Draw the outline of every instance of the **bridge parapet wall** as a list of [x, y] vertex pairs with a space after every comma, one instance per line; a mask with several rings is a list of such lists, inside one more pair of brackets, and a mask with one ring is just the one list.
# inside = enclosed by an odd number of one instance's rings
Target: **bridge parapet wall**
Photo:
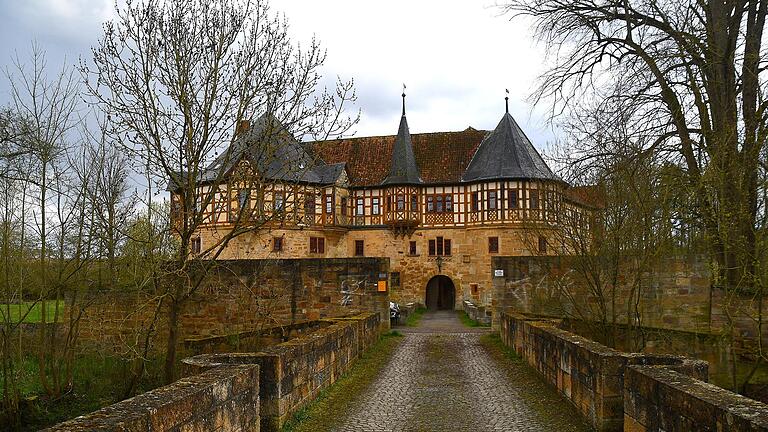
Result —
[[633, 365], [626, 368], [624, 383], [624, 430], [634, 432], [659, 431], [675, 432], [694, 431], [751, 432], [756, 431], [768, 431], [768, 405], [745, 397], [686, 375], [664, 366], [643, 366]]
[[258, 432], [260, 423], [259, 412], [259, 366], [255, 364], [230, 364], [215, 368], [196, 375], [183, 378], [171, 384], [106, 407], [94, 412], [57, 425], [44, 430], [48, 432], [113, 431], [144, 431], [149, 432], [172, 431], [203, 431]]
[[331, 319], [333, 323], [329, 326], [266, 349], [258, 353], [204, 354], [183, 360], [188, 374], [194, 374], [226, 364], [258, 364], [260, 368], [260, 403], [261, 431], [278, 431], [294, 413], [316, 398], [320, 391], [333, 383], [348, 370], [356, 359], [377, 340], [384, 327], [378, 313], [368, 313], [352, 317]]
[[510, 347], [541, 374], [552, 385], [557, 388], [598, 431], [622, 431], [625, 426], [624, 418], [625, 374], [630, 365], [665, 365], [681, 374], [705, 381], [708, 375], [708, 363], [679, 356], [624, 353], [558, 328], [559, 320], [544, 320], [513, 313], [502, 313], [500, 319], [500, 332], [504, 344]]

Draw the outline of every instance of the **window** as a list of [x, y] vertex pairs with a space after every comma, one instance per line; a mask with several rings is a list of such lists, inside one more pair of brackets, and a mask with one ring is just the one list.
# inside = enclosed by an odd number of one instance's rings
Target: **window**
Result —
[[328, 214], [333, 214], [334, 210], [334, 202], [333, 198], [334, 198], [332, 194], [326, 194], [324, 199], [325, 201], [325, 213]]
[[451, 256], [451, 239], [445, 239], [442, 237], [438, 237], [435, 239], [429, 240], [428, 245], [428, 251], [430, 256]]
[[192, 239], [191, 244], [191, 249], [193, 254], [200, 254], [202, 249], [201, 244], [201, 237], [197, 237]]
[[508, 192], [508, 208], [510, 209], [514, 209], [518, 208], [518, 190], [516, 189], [510, 189]]
[[272, 247], [273, 252], [279, 252], [283, 250], [283, 238], [281, 237], [273, 237], [273, 249]]
[[364, 241], [362, 240], [355, 240], [355, 256], [364, 256]]
[[398, 194], [397, 197], [397, 211], [404, 211], [405, 209], [405, 196], [401, 194]]
[[283, 211], [284, 207], [284, 194], [281, 192], [275, 192], [274, 197], [274, 208], [275, 212], [279, 212]]
[[447, 213], [453, 211], [452, 195], [448, 194], [442, 194], [440, 195], [433, 195], [427, 196], [427, 212], [432, 213]]
[[342, 197], [341, 200], [341, 214], [342, 216], [346, 216], [347, 212], [347, 199], [346, 197]]
[[315, 195], [309, 193], [305, 195], [305, 201], [304, 206], [306, 215], [307, 214], [315, 214]]
[[324, 244], [324, 238], [320, 237], [310, 237], [310, 253], [324, 254], [325, 253]]
[[240, 190], [238, 193], [238, 201], [239, 209], [243, 209], [248, 207], [250, 195], [248, 190]]
[[497, 192], [495, 191], [489, 191], [488, 194], [488, 210], [496, 210], [497, 206]]
[[380, 213], [380, 199], [379, 197], [376, 197], [372, 198], [372, 214], [375, 215], [379, 215]]
[[489, 253], [498, 253], [499, 251], [499, 238], [497, 237], [489, 237], [488, 240], [488, 249]]
[[535, 209], [533, 210], [539, 209], [539, 195], [538, 190], [529, 190], [529, 199], [530, 209]]
[[393, 288], [398, 287], [400, 287], [400, 272], [391, 272], [390, 275], [391, 281], [391, 285]]
[[409, 255], [415, 256], [416, 254], [417, 256], [417, 248], [416, 241], [410, 241], [409, 244]]
[[364, 202], [363, 198], [357, 198], [356, 203], [356, 215], [359, 216], [363, 216], [364, 214]]
[[412, 212], [416, 212], [418, 209], [418, 197], [416, 194], [412, 194], [411, 197], [411, 210]]
[[476, 283], [470, 283], [470, 289], [471, 293], [473, 296], [477, 296], [479, 293], [478, 284]]
[[480, 193], [478, 192], [473, 192], [471, 198], [471, 205], [472, 211], [476, 212], [480, 210]]
[[547, 253], [547, 240], [544, 236], [539, 236], [538, 241], [538, 245], [539, 253], [543, 253], [541, 254]]

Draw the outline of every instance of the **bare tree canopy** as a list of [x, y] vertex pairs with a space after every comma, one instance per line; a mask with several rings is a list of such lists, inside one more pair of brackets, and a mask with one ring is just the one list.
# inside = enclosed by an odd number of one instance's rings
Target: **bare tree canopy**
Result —
[[567, 109], [579, 111], [578, 100], [593, 100], [606, 107], [602, 128], [609, 128], [620, 115], [629, 130], [626, 146], [615, 150], [635, 158], [653, 155], [678, 166], [684, 183], [696, 200], [696, 212], [722, 279], [716, 282], [733, 287], [754, 285], [759, 203], [758, 192], [761, 152], [765, 150], [766, 116], [763, 37], [768, 0], [711, 2], [667, 1], [515, 0], [502, 7], [513, 16], [528, 16], [534, 19], [538, 37], [546, 43], [554, 64], [544, 77], [535, 96], [555, 101], [555, 114]]
[[[201, 276], [234, 237], [263, 228], [265, 221], [240, 211], [230, 231], [197, 255], [190, 254], [191, 238], [203, 222], [204, 212], [216, 197], [229, 190], [227, 176], [236, 162], [234, 153], [227, 151], [237, 138], [235, 131], [245, 120], [266, 119], [254, 152], [260, 153], [255, 159], [270, 159], [287, 152], [275, 147], [286, 141], [285, 136], [323, 138], [346, 133], [360, 117], [345, 115], [346, 106], [355, 100], [353, 83], [338, 81], [334, 90], [321, 89], [321, 68], [327, 56], [315, 39], [305, 48], [291, 40], [286, 20], [272, 13], [266, 0], [138, 0], [117, 7], [116, 19], [105, 24], [103, 37], [93, 51], [93, 62], [80, 64], [91, 98], [108, 117], [111, 126], [107, 133], [143, 164], [141, 169], [154, 190], [168, 186], [173, 192], [174, 222], [170, 227], [180, 243], [174, 258], [174, 282], [166, 292], [170, 308], [166, 379], [173, 380], [178, 314], [181, 306], [202, 283]], [[237, 186], [247, 194], [260, 185], [259, 172], [246, 168]], [[297, 169], [308, 169], [305, 163], [299, 163]], [[203, 184], [208, 192], [202, 193]]]

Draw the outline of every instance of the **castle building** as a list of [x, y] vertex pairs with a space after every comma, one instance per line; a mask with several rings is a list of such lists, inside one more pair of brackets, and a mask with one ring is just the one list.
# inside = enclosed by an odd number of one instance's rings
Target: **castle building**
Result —
[[[486, 306], [492, 302], [493, 256], [549, 255], [564, 253], [561, 245], [555, 244], [547, 233], [557, 229], [562, 213], [589, 211], [589, 205], [580, 198], [579, 188], [573, 188], [554, 174], [507, 110], [492, 132], [468, 128], [462, 131], [410, 134], [403, 95], [403, 109], [397, 135], [338, 139], [299, 143], [274, 118], [265, 115], [253, 122], [243, 122], [231, 147], [207, 168], [198, 194], [212, 197], [198, 206], [204, 221], [191, 240], [193, 254], [220, 242], [226, 233], [248, 220], [261, 228], [230, 240], [217, 259], [387, 257], [390, 261], [388, 285], [391, 300], [402, 302], [418, 302], [434, 309], [459, 309], [464, 299]], [[172, 208], [178, 208], [178, 194], [171, 193]]]

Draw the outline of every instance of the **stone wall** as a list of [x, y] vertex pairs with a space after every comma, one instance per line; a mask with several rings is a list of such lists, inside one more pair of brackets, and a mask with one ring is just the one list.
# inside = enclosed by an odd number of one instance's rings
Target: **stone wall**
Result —
[[[384, 225], [335, 231], [319, 229], [312, 227], [301, 230], [291, 229], [278, 229], [240, 236], [232, 241], [223, 253], [222, 258], [231, 259], [253, 258], [288, 259], [311, 257], [338, 259], [355, 256], [355, 241], [363, 240], [365, 257], [379, 257], [389, 259], [391, 272], [399, 272], [400, 284], [391, 288], [392, 300], [404, 304], [410, 302], [425, 303], [426, 285], [433, 276], [442, 275], [451, 278], [456, 290], [456, 309], [461, 310], [463, 300], [469, 300], [478, 305], [490, 305], [492, 296], [492, 279], [491, 262], [494, 257], [532, 255], [523, 237], [526, 233], [523, 223], [505, 225], [447, 228], [416, 229], [411, 235], [396, 235]], [[441, 267], [437, 265], [436, 256], [429, 256], [428, 241], [439, 237], [452, 240], [451, 255], [442, 257]], [[324, 237], [325, 252], [320, 254], [309, 253], [309, 241], [310, 237]], [[208, 228], [200, 231], [203, 244], [215, 243], [223, 232]], [[488, 237], [498, 237], [498, 253], [489, 252]], [[272, 252], [272, 242], [275, 237], [282, 238], [283, 250], [279, 252]], [[416, 242], [416, 254], [410, 254], [410, 241]]]
[[624, 374], [629, 365], [666, 364], [681, 372], [706, 380], [708, 363], [677, 356], [634, 354], [623, 353], [558, 328], [556, 320], [543, 320], [516, 314], [503, 313], [500, 318], [500, 331], [503, 342], [517, 353], [575, 406], [580, 413], [599, 431], [621, 431], [624, 424], [623, 404]]
[[266, 349], [258, 353], [236, 354], [205, 354], [183, 360], [188, 373], [193, 374], [223, 364], [256, 364], [260, 365], [262, 431], [277, 431], [298, 410], [317, 397], [320, 391], [334, 382], [348, 370], [361, 353], [378, 339], [384, 326], [379, 315], [370, 313], [354, 317], [335, 319], [332, 325], [281, 344]]
[[471, 319], [480, 323], [484, 325], [491, 325], [492, 317], [491, 311], [487, 308], [483, 306], [478, 306], [471, 302], [465, 300], [463, 303], [464, 311], [467, 315]]
[[[388, 316], [388, 292], [378, 292], [378, 281], [388, 279], [389, 260], [377, 258], [351, 258], [347, 259], [312, 259], [244, 260], [221, 261], [211, 271], [206, 281], [184, 305], [180, 318], [180, 340], [220, 336], [259, 331], [267, 327], [370, 312], [380, 313], [383, 318]], [[154, 293], [121, 291], [102, 293], [91, 299], [79, 326], [81, 341], [113, 345], [117, 351], [128, 348], [141, 339], [138, 335], [150, 327], [157, 308], [158, 296]], [[166, 310], [161, 308], [154, 328], [157, 344], [162, 345], [166, 334]]]
[[[748, 341], [756, 341], [758, 331], [754, 319], [759, 305], [750, 294], [724, 296], [723, 291], [710, 287], [710, 276], [708, 264], [703, 257], [690, 256], [666, 259], [656, 265], [653, 270], [642, 275], [637, 310], [640, 314], [640, 324], [645, 327], [667, 329], [700, 333], [718, 333], [732, 331], [735, 337]], [[509, 309], [531, 313], [573, 317], [587, 321], [600, 319], [598, 311], [601, 301], [576, 269], [575, 257], [495, 257], [492, 264], [494, 270], [499, 270], [502, 276], [494, 277], [493, 308], [497, 312]], [[619, 274], [614, 312], [610, 291], [606, 291], [604, 302], [609, 319], [615, 313], [618, 323], [628, 323], [627, 307], [631, 305], [634, 311], [635, 303], [628, 301], [631, 293], [631, 277], [627, 274]], [[763, 332], [763, 341], [768, 344], [768, 332]], [[768, 299], [763, 304], [763, 310], [768, 310]], [[733, 325], [728, 324], [729, 319], [733, 320]]]
[[226, 365], [184, 378], [170, 385], [145, 393], [94, 412], [60, 424], [45, 430], [51, 432], [120, 431], [143, 431], [147, 432], [180, 431], [258, 432], [260, 428], [259, 407], [259, 365]]
[[747, 398], [664, 367], [656, 366], [631, 366], [625, 371], [624, 388], [624, 430], [630, 432], [662, 431], [671, 432], [703, 431], [722, 432], [745, 432], [768, 431], [768, 405]]

